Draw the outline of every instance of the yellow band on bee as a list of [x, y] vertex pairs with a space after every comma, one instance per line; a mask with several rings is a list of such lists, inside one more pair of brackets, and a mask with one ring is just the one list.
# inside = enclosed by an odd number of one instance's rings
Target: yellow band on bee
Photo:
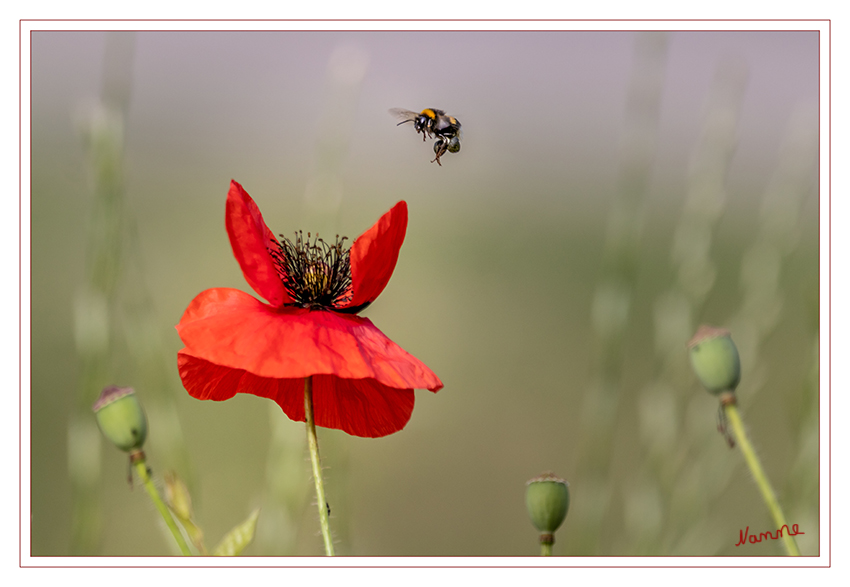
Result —
[[436, 117], [436, 114], [433, 109], [428, 108], [423, 110], [420, 114], [428, 117], [432, 119]]

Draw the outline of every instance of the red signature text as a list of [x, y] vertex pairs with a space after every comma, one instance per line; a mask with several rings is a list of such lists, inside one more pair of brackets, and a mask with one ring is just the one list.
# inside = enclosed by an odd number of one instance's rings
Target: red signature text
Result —
[[749, 526], [747, 526], [746, 530], [740, 530], [740, 535], [738, 543], [734, 546], [739, 546], [748, 542], [752, 544], [759, 543], [766, 539], [777, 540], [783, 536], [783, 531], [791, 536], [806, 534], [798, 529], [798, 524], [792, 524], [790, 531], [787, 525], [784, 525], [774, 533], [769, 532], [760, 532], [757, 537], [755, 534], [749, 536]]

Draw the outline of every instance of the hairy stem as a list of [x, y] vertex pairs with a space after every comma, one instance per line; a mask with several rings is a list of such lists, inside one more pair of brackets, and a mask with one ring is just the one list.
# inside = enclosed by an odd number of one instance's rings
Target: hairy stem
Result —
[[334, 556], [328, 517], [327, 504], [325, 497], [321, 469], [316, 431], [313, 411], [312, 390], [312, 377], [306, 377], [304, 388], [305, 416], [307, 431], [308, 442], [316, 491], [321, 530], [324, 543], [326, 556]]
[[131, 462], [154, 504], [171, 532], [181, 551], [184, 556], [191, 556], [192, 554], [181, 532], [173, 518], [168, 508], [162, 500], [157, 490], [152, 481], [149, 470], [147, 467], [144, 452], [139, 451], [131, 455]]
[[788, 533], [788, 525], [781, 507], [757, 456], [746, 434], [740, 414], [734, 402], [726, 402], [723, 406], [738, 444], [742, 452], [776, 526], [782, 536], [783, 544], [788, 554], [792, 556], [801, 556], [793, 536]]

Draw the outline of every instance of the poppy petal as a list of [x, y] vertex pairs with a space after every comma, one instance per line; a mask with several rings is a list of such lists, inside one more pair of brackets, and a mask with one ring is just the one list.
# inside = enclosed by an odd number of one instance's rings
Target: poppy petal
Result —
[[257, 205], [239, 183], [232, 180], [226, 203], [226, 227], [234, 254], [242, 270], [244, 277], [254, 290], [276, 308], [292, 301], [284, 287], [272, 258], [269, 253], [269, 249], [276, 250], [277, 242], [272, 232], [267, 226]]
[[292, 307], [274, 308], [239, 290], [224, 288], [217, 288], [203, 291], [190, 304], [176, 328], [189, 354], [217, 365], [243, 370], [261, 377], [299, 380], [312, 375], [334, 375], [341, 379], [373, 379], [385, 386], [397, 389], [426, 389], [437, 391], [444, 385], [429, 368], [389, 339], [366, 318], [321, 310], [312, 310]]
[[405, 238], [408, 216], [407, 203], [401, 200], [391, 210], [386, 213], [368, 230], [355, 240], [350, 250], [350, 257], [352, 280], [352, 298], [348, 303], [341, 305], [340, 309], [365, 305], [374, 301], [387, 285], [397, 262], [400, 248]]
[[[350, 380], [330, 375], [313, 376], [313, 403], [316, 426], [341, 430], [354, 436], [375, 438], [389, 435], [402, 429], [410, 419], [414, 405], [414, 390], [390, 388], [372, 379]], [[274, 400], [293, 421], [305, 421], [304, 408], [304, 378], [288, 379], [260, 377], [243, 370], [218, 365], [192, 355], [188, 349], [178, 352], [178, 368], [183, 383], [190, 395], [198, 399], [227, 400], [237, 393], [247, 393]]]

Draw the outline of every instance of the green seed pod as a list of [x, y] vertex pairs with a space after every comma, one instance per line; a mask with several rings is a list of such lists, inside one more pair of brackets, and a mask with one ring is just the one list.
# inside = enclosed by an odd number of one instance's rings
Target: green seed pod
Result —
[[558, 529], [563, 522], [568, 512], [570, 499], [569, 492], [569, 483], [549, 472], [527, 481], [526, 498], [526, 504], [529, 516], [533, 524], [542, 535], [551, 535]]
[[142, 448], [147, 434], [147, 424], [145, 414], [132, 388], [127, 387], [123, 388], [114, 385], [104, 388], [93, 407], [98, 424], [103, 434], [120, 449], [126, 452]]
[[691, 363], [696, 374], [703, 386], [711, 393], [716, 395], [725, 391], [734, 392], [740, 380], [741, 373], [740, 360], [736, 346], [732, 340], [729, 331], [724, 329], [702, 325], [688, 344]]

